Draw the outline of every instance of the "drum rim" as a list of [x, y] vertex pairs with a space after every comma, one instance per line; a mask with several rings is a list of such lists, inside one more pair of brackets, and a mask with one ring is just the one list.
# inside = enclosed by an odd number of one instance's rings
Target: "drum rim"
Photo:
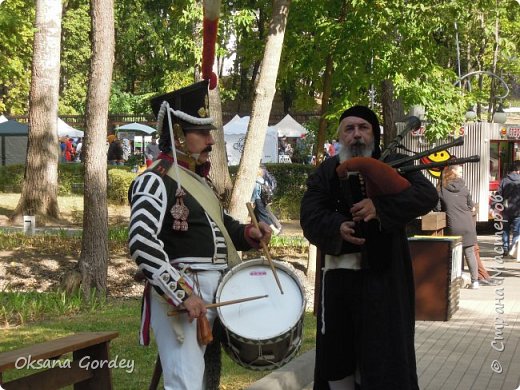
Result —
[[[236, 335], [247, 339], [256, 341], [269, 340], [276, 338], [288, 333], [288, 332], [296, 327], [304, 317], [306, 305], [307, 304], [305, 290], [300, 280], [295, 276], [293, 271], [288, 266], [282, 262], [277, 260], [272, 260], [275, 268], [281, 268], [285, 271], [291, 271], [286, 273], [293, 279], [298, 287], [302, 296], [302, 304], [298, 314], [298, 321], [291, 327], [282, 332], [279, 333], [268, 338], [251, 338], [240, 335], [233, 331], [229, 330], [229, 324], [227, 324], [221, 312], [221, 307], [217, 307], [217, 314], [219, 319], [226, 331], [229, 331]], [[225, 282], [239, 269], [246, 268], [249, 266], [258, 265], [264, 265], [269, 267], [269, 261], [265, 258], [259, 258], [257, 259], [253, 259], [241, 262], [230, 269], [223, 277], [217, 289], [215, 296], [215, 302], [218, 303]], [[273, 283], [275, 282], [273, 276]]]

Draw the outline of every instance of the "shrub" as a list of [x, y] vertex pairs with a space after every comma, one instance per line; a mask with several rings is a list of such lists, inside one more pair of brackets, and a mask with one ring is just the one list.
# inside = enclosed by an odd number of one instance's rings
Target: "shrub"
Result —
[[[295, 164], [266, 164], [267, 169], [276, 178], [278, 185], [271, 207], [279, 219], [299, 219], [299, 211], [301, 199], [306, 188], [305, 184], [308, 177], [315, 167], [311, 165]], [[108, 201], [115, 204], [127, 204], [127, 193], [130, 183], [135, 177], [135, 173], [130, 172], [132, 166], [108, 166]], [[59, 164], [59, 194], [64, 195], [73, 193], [82, 188], [84, 169], [83, 164], [70, 163], [66, 164]], [[7, 192], [20, 192], [22, 187], [24, 172], [24, 165], [11, 165], [0, 167], [0, 191]], [[228, 169], [233, 179], [236, 175], [238, 166], [233, 166]]]
[[[294, 164], [265, 164], [266, 168], [275, 178], [277, 182], [277, 188], [275, 192], [273, 202], [270, 206], [276, 216], [280, 219], [299, 219], [300, 213], [300, 205], [303, 194], [306, 188], [306, 181], [309, 175], [315, 168], [313, 165]], [[228, 169], [233, 179], [234, 179], [238, 170], [238, 166], [233, 166]]]
[[84, 172], [84, 168], [83, 164], [77, 163], [64, 163], [58, 165], [58, 187], [59, 185], [58, 193], [61, 195], [68, 195], [74, 192], [78, 192], [77, 190], [78, 186], [81, 190], [82, 188]]
[[108, 202], [116, 204], [127, 204], [128, 200], [128, 190], [132, 182], [135, 178], [136, 174], [123, 169], [111, 168], [108, 172]]
[[266, 168], [275, 176], [278, 184], [277, 190], [274, 196], [274, 200], [271, 206], [275, 215], [281, 219], [299, 219], [300, 213], [300, 203], [306, 188], [306, 181], [310, 173], [316, 168], [312, 165], [294, 164], [266, 164]]
[[23, 182], [25, 167], [23, 164], [16, 164], [14, 165], [9, 165], [0, 167], [0, 191], [5, 192], [21, 192]]

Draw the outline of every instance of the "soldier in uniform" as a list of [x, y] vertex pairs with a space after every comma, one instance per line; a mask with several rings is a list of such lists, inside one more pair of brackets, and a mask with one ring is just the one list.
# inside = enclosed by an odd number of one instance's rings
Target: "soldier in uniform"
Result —
[[[209, 182], [208, 175], [210, 167], [209, 157], [214, 141], [211, 131], [215, 129], [208, 111], [208, 81], [203, 81], [151, 100], [151, 105], [158, 118], [159, 146], [161, 152], [156, 163], [134, 180], [129, 192], [131, 211], [129, 231], [129, 246], [132, 257], [146, 278], [142, 315], [141, 344], [149, 344], [148, 330], [151, 325], [155, 337], [163, 370], [165, 389], [196, 390], [205, 388], [204, 379], [205, 368], [204, 359], [205, 346], [197, 340], [197, 324], [193, 320], [207, 316], [211, 327], [217, 315], [216, 309], [207, 309], [205, 304], [212, 303], [223, 272], [229, 267], [239, 262], [237, 250], [241, 251], [259, 247], [261, 242], [268, 243], [271, 236], [271, 229], [264, 223], [260, 223], [259, 230], [253, 226], [239, 223], [224, 211]], [[167, 315], [175, 306], [187, 309], [187, 314], [172, 316]]]

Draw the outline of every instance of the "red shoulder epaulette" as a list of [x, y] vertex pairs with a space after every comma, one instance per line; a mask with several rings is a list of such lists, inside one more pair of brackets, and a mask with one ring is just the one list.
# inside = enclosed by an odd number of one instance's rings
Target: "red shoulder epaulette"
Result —
[[162, 177], [164, 177], [167, 173], [173, 163], [165, 159], [161, 159], [154, 167], [147, 170], [147, 171], [156, 173], [157, 174]]

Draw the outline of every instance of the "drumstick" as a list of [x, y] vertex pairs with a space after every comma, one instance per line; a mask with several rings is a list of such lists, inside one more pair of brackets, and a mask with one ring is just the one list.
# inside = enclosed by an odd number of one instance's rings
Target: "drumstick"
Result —
[[[207, 308], [213, 308], [234, 304], [250, 301], [264, 298], [268, 297], [267, 293], [266, 295], [262, 295], [243, 298], [232, 300], [215, 303], [207, 304], [204, 306]], [[175, 316], [179, 314], [187, 312], [187, 309], [181, 308], [176, 308], [169, 312], [167, 316]]]
[[[276, 271], [272, 260], [267, 246], [263, 241], [261, 241], [261, 245], [264, 252], [267, 258], [272, 271], [278, 286], [282, 295], [284, 294], [283, 290]], [[255, 215], [254, 216], [254, 211], [251, 202], [247, 202], [246, 205], [248, 209], [251, 220], [256, 228], [260, 230], [258, 222]]]

